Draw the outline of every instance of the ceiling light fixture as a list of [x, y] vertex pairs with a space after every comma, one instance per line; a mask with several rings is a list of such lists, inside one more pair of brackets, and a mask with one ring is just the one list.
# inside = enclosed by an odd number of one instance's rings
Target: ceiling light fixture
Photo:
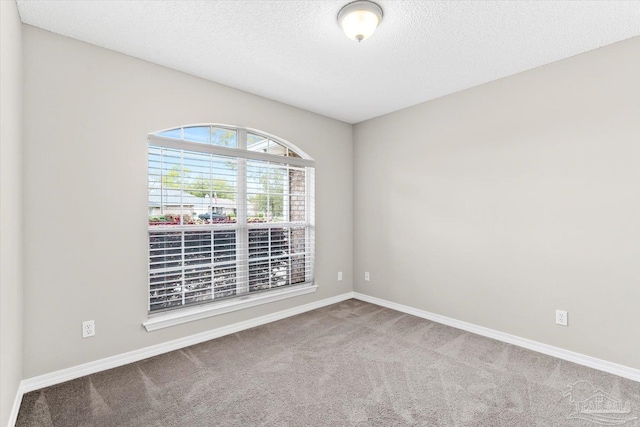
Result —
[[365, 0], [359, 0], [345, 5], [340, 11], [338, 15], [338, 22], [348, 37], [359, 42], [360, 42], [371, 36], [382, 20], [382, 9], [375, 3]]

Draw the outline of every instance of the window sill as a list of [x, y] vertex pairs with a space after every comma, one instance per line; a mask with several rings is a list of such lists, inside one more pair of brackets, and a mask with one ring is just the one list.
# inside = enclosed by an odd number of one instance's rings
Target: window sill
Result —
[[315, 292], [318, 286], [312, 283], [285, 288], [284, 289], [246, 296], [209, 304], [186, 308], [164, 313], [151, 314], [148, 320], [142, 324], [148, 332], [157, 330], [193, 321], [248, 308], [263, 304], [306, 294]]

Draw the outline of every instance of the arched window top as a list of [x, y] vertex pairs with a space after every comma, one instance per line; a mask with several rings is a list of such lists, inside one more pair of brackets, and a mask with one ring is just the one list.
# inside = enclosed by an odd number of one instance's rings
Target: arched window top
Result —
[[266, 155], [302, 159], [307, 165], [314, 160], [293, 144], [280, 138], [258, 130], [228, 125], [212, 124], [199, 124], [178, 127], [164, 130], [153, 133], [149, 136], [150, 142], [154, 139], [161, 139], [176, 140], [224, 148], [247, 151], [255, 153], [262, 157]]
[[201, 143], [233, 148], [237, 148], [237, 131], [234, 129], [224, 128], [213, 125], [196, 125], [174, 128], [154, 133], [155, 135], [163, 137]]

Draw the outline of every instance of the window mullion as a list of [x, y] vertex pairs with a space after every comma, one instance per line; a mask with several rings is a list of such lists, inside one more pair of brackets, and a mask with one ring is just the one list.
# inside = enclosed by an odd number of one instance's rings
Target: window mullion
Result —
[[285, 284], [289, 285], [292, 283], [292, 261], [293, 263], [292, 256], [292, 231], [290, 226], [288, 229], [288, 238], [287, 242], [288, 250], [288, 283]]
[[[215, 233], [214, 229], [211, 229], [211, 275], [211, 299], [214, 300], [216, 299], [215, 279], [216, 279], [215, 274], [216, 269], [215, 258], [216, 245], [215, 238]], [[213, 181], [214, 177], [213, 170], [213, 163], [214, 157], [210, 153], [209, 158], [209, 193], [202, 199], [208, 199], [208, 205], [207, 212], [210, 214], [209, 221], [213, 225], [213, 215], [212, 200], [211, 195], [213, 191]]]
[[267, 222], [271, 222], [272, 217], [272, 213], [270, 195], [270, 188], [271, 170], [271, 166], [272, 165], [268, 164], [267, 169], [266, 190], [266, 197], [267, 201], [266, 208], [267, 208], [266, 217]]
[[268, 248], [267, 246], [268, 254], [268, 274], [269, 284], [268, 289], [272, 289], [272, 257], [273, 255], [271, 238], [272, 232], [272, 228], [267, 228], [268, 232]]
[[213, 301], [216, 297], [215, 292], [215, 267], [216, 269], [215, 260], [215, 233], [213, 229], [210, 231], [211, 257], [211, 298]]
[[[184, 225], [183, 221], [184, 217], [183, 207], [184, 201], [185, 180], [184, 161], [184, 151], [180, 149], [180, 180], [179, 184], [180, 194], [180, 219], [179, 224]], [[182, 231], [181, 234], [182, 244], [181, 242], [182, 262], [182, 305], [184, 306], [186, 302], [186, 274], [185, 272], [186, 260], [185, 239], [186, 231]]]
[[288, 236], [287, 242], [288, 258], [287, 266], [288, 270], [288, 283], [285, 284], [289, 286], [292, 282], [292, 264], [293, 260], [292, 255], [292, 239], [291, 216], [291, 208], [290, 204], [291, 196], [291, 175], [290, 166], [286, 164], [285, 180], [283, 200], [283, 211], [284, 221], [289, 223], [287, 236]]
[[315, 169], [307, 167], [305, 171], [305, 218], [307, 223], [305, 235], [305, 264], [310, 262], [310, 268], [305, 268], [305, 281], [313, 280], [315, 272], [315, 187]]
[[290, 208], [291, 210], [290, 202], [291, 196], [290, 198], [291, 191], [290, 193], [291, 185], [291, 175], [290, 166], [286, 164], [286, 169], [284, 181], [285, 181], [284, 189], [283, 194], [284, 192], [283, 199], [283, 222], [291, 222]]
[[164, 154], [165, 150], [161, 148], [160, 153], [160, 196], [159, 211], [162, 216], [164, 213], [164, 187], [163, 183], [164, 177]]
[[186, 178], [185, 179], [184, 156], [184, 151], [180, 149], [180, 159], [181, 163], [180, 170], [180, 182], [179, 186], [180, 190], [180, 225], [184, 225], [184, 214], [183, 210], [184, 200], [185, 182]]
[[[247, 160], [243, 158], [237, 157], [237, 174], [236, 181], [237, 185], [236, 196], [236, 201], [237, 210], [236, 219], [238, 227], [236, 233], [236, 294], [243, 294], [249, 291], [248, 281], [249, 277], [249, 265], [248, 261], [249, 251], [249, 245], [247, 219]], [[238, 129], [237, 134], [238, 148], [242, 149], [246, 149], [247, 143], [247, 132], [243, 129]]]
[[186, 232], [182, 230], [181, 235], [181, 284], [182, 296], [181, 298], [183, 307], [185, 304], [186, 280], [185, 273], [185, 266], [186, 262], [185, 257], [185, 236]]

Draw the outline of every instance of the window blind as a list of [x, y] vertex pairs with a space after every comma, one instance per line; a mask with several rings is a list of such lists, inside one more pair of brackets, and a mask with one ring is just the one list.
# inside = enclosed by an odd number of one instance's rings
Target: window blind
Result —
[[[150, 136], [148, 149], [149, 187], [149, 312], [156, 312], [204, 303], [313, 282], [314, 264], [314, 169], [312, 160], [302, 158], [292, 147], [270, 137], [247, 132], [243, 129], [228, 129], [212, 126], [175, 129]], [[220, 144], [221, 134], [227, 143]]]

